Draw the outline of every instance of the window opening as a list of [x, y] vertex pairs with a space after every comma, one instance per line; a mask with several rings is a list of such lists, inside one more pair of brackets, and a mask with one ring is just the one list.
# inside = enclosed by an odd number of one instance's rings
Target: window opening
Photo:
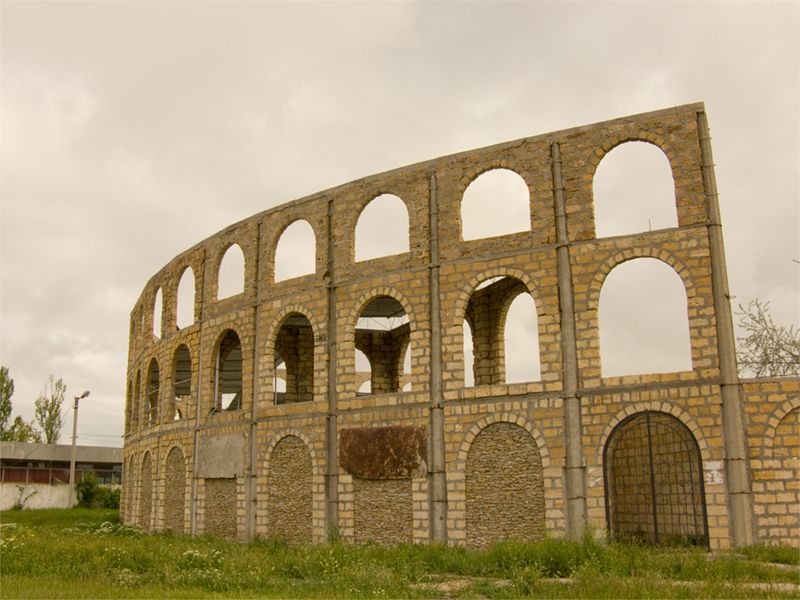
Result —
[[283, 322], [276, 338], [275, 345], [275, 372], [277, 377], [278, 367], [283, 366], [285, 382], [285, 390], [281, 392], [276, 391], [276, 404], [303, 402], [313, 401], [314, 367], [314, 336], [312, 327], [308, 319], [300, 313], [290, 313]]
[[692, 363], [686, 292], [682, 280], [670, 266], [659, 260], [651, 258], [638, 258], [619, 264], [608, 274], [601, 290], [598, 311], [601, 368], [603, 377], [653, 373], [688, 371], [692, 369]]
[[400, 391], [402, 387], [404, 352], [408, 351], [410, 368], [410, 323], [403, 307], [396, 299], [388, 296], [379, 296], [370, 301], [361, 312], [357, 322], [355, 334], [356, 356], [356, 369], [358, 374], [359, 368], [358, 352], [362, 352], [370, 368], [370, 385], [368, 394], [392, 393]]
[[538, 332], [538, 317], [535, 303], [530, 294], [521, 293], [512, 301], [505, 318], [504, 333], [504, 354], [506, 362], [506, 384], [541, 380], [541, 371]]
[[238, 336], [233, 330], [228, 330], [223, 337], [219, 345], [216, 364], [216, 376], [215, 380], [216, 396], [215, 410], [237, 410], [242, 408], [242, 353], [241, 344]]
[[173, 393], [172, 408], [171, 412], [173, 420], [178, 420], [188, 416], [188, 410], [190, 402], [191, 388], [192, 366], [191, 357], [187, 346], [183, 344], [177, 348], [174, 356], [173, 365]]
[[371, 368], [369, 360], [365, 354], [356, 348], [356, 378], [357, 396], [363, 396], [371, 394]]
[[187, 267], [183, 272], [179, 281], [178, 290], [176, 324], [179, 329], [187, 327], [191, 325], [195, 322], [195, 279], [192, 267]]
[[359, 216], [355, 229], [355, 261], [363, 261], [385, 256], [400, 254], [409, 251], [409, 219], [406, 204], [398, 197], [391, 194], [381, 194], [368, 203]]
[[159, 367], [156, 359], [152, 359], [149, 366], [148, 375], [147, 400], [147, 422], [149, 426], [155, 426], [158, 422], [158, 412], [159, 392], [160, 382]]
[[276, 282], [314, 273], [316, 269], [316, 241], [313, 229], [306, 220], [296, 220], [284, 230], [277, 243], [275, 254], [275, 278]]
[[523, 282], [513, 277], [495, 277], [476, 287], [468, 303], [463, 324], [464, 348], [465, 386], [473, 386], [541, 380], [538, 337], [538, 321], [535, 303]]
[[222, 299], [243, 293], [244, 289], [245, 265], [245, 261], [243, 252], [240, 246], [235, 243], [228, 247], [224, 254], [220, 264], [218, 282], [218, 291], [217, 298]]
[[162, 330], [163, 304], [162, 288], [158, 288], [154, 297], [153, 312], [153, 326], [152, 330], [154, 338], [159, 339], [161, 338]]
[[134, 394], [132, 402], [132, 430], [135, 431], [139, 429], [140, 413], [143, 412], [141, 405], [142, 400], [141, 395], [141, 371], [137, 371], [134, 390]]
[[463, 345], [464, 365], [464, 387], [472, 387], [475, 385], [474, 380], [474, 361], [473, 338], [472, 329], [467, 320], [464, 320], [462, 324]]
[[498, 236], [530, 230], [531, 225], [530, 204], [530, 192], [527, 184], [521, 176], [512, 170], [500, 168], [487, 171], [473, 180], [465, 190], [461, 204], [462, 240], [472, 240]]
[[675, 187], [669, 160], [660, 148], [648, 142], [633, 141], [621, 144], [604, 156], [597, 168], [593, 181], [593, 192], [596, 232], [596, 237], [616, 236], [678, 226], [675, 197]]

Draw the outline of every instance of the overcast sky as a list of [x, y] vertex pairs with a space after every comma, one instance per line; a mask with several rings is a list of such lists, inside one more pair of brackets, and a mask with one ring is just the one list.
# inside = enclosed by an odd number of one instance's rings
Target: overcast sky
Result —
[[[232, 223], [264, 209], [353, 179], [442, 155], [527, 136], [696, 101], [705, 101], [712, 133], [731, 290], [738, 302], [757, 297], [770, 301], [776, 321], [798, 322], [798, 250], [799, 24], [798, 2], [484, 3], [56, 2], [4, 1], [0, 4], [2, 56], [0, 199], [1, 360], [15, 380], [14, 413], [32, 419], [34, 401], [49, 373], [64, 379], [70, 397], [88, 388], [93, 394], [81, 404], [80, 443], [122, 445], [129, 314], [147, 279], [178, 253]], [[72, 419], [68, 416], [61, 442], [68, 442]]]

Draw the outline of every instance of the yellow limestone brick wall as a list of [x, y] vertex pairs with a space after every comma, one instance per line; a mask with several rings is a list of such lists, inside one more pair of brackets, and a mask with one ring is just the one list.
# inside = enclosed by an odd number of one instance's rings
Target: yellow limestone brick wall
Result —
[[800, 383], [796, 377], [768, 380], [747, 380], [743, 385], [745, 395], [753, 481], [754, 506], [759, 540], [772, 543], [791, 542], [798, 543], [800, 536]]
[[[238, 539], [275, 533], [281, 510], [302, 498], [305, 523], [293, 522], [291, 533], [322, 542], [333, 525], [346, 540], [365, 539], [375, 535], [385, 500], [394, 496], [411, 511], [411, 540], [420, 543], [431, 539], [431, 472], [391, 485], [380, 479], [360, 481], [338, 465], [337, 442], [343, 428], [422, 427], [433, 440], [432, 415], [442, 410], [447, 538], [451, 543], [469, 543], [466, 468], [472, 443], [490, 426], [521, 428], [540, 456], [544, 530], [562, 536], [567, 530], [565, 471], [565, 380], [575, 377], [580, 405], [580, 463], [585, 465], [587, 522], [601, 531], [607, 528], [602, 454], [611, 431], [626, 417], [642, 411], [659, 411], [677, 418], [694, 436], [701, 456], [710, 548], [727, 548], [731, 533], [723, 463], [724, 451], [717, 331], [727, 324], [717, 322], [712, 277], [712, 250], [698, 124], [704, 106], [695, 104], [528, 138], [441, 158], [358, 180], [263, 212], [232, 225], [174, 258], [147, 282], [131, 313], [126, 411], [124, 520], [143, 523], [142, 513], [150, 511], [156, 529], [173, 522], [175, 507], [166, 507], [166, 461], [171, 448], [178, 446], [186, 459], [187, 495], [183, 524], [192, 533], [218, 531]], [[685, 372], [602, 378], [597, 316], [600, 293], [605, 277], [617, 264], [639, 257], [653, 257], [673, 267], [686, 288], [692, 367]], [[541, 379], [523, 383], [464, 386], [463, 325], [470, 297], [483, 280], [505, 276], [519, 280], [537, 304]], [[642, 140], [663, 149], [673, 170], [678, 228], [596, 239], [591, 181], [599, 162], [616, 144]], [[356, 396], [359, 379], [355, 366], [356, 324], [362, 309], [383, 294], [399, 301], [408, 317], [412, 391]], [[460, 204], [465, 189], [478, 175], [495, 168], [511, 169], [522, 177], [530, 192], [530, 230], [471, 242], [462, 240]], [[759, 535], [776, 539], [793, 530], [789, 514], [767, 517], [791, 492], [790, 481], [780, 490], [769, 489], [760, 443], [768, 425], [757, 420], [764, 405], [774, 406], [772, 444], [788, 444], [777, 405], [766, 391], [747, 392], [746, 411]], [[391, 192], [405, 203], [409, 218], [408, 253], [355, 262], [355, 227], [361, 211], [375, 196]], [[311, 401], [275, 405], [275, 348], [283, 323], [294, 314], [303, 315], [311, 325]], [[315, 272], [276, 283], [275, 250], [283, 230], [300, 218], [308, 222], [315, 234]], [[242, 354], [242, 405], [237, 410], [215, 411], [215, 365], [219, 342], [230, 328], [240, 337]], [[572, 319], [563, 319], [560, 302], [556, 196], [563, 193], [574, 309], [576, 373], [566, 374], [563, 332]], [[232, 436], [244, 438], [243, 471], [225, 481], [199, 477], [197, 439]], [[271, 464], [276, 448], [291, 435], [304, 465], [304, 488], [282, 506], [271, 499]], [[240, 246], [245, 259], [243, 293], [218, 300], [218, 273], [224, 253], [233, 244]], [[185, 344], [192, 361], [190, 401], [183, 419], [173, 420], [173, 373], [176, 351]], [[194, 323], [177, 328], [178, 281], [188, 267], [195, 279]], [[157, 422], [147, 424], [148, 368], [154, 358], [159, 367]], [[327, 522], [326, 476], [338, 495], [337, 522]], [[163, 298], [162, 325], [153, 335], [154, 302], [160, 290]], [[559, 149], [563, 188], [554, 181], [554, 143]], [[430, 290], [435, 280], [439, 286], [437, 316]], [[442, 362], [434, 364], [433, 343], [439, 339]], [[141, 468], [150, 455], [149, 484]], [[408, 537], [407, 519], [397, 537]]]

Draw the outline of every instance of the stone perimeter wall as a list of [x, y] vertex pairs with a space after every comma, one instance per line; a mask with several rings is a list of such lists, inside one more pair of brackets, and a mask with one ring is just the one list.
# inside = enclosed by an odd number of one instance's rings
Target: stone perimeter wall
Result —
[[[185, 493], [183, 528], [188, 533], [216, 532], [239, 539], [279, 533], [291, 538], [323, 541], [332, 529], [348, 540], [472, 543], [469, 467], [473, 440], [494, 447], [488, 436], [500, 422], [529, 434], [531, 463], [539, 463], [534, 504], [541, 508], [529, 531], [575, 536], [586, 523], [602, 531], [607, 527], [603, 451], [615, 426], [636, 412], [655, 411], [670, 414], [689, 428], [700, 450], [709, 547], [716, 550], [761, 539], [798, 543], [797, 428], [798, 386], [797, 380], [748, 381], [741, 387], [726, 374], [724, 344], [733, 340], [730, 315], [719, 299], [728, 290], [721, 245], [714, 237], [718, 211], [710, 150], [703, 150], [705, 115], [700, 103], [539, 136], [432, 160], [343, 185], [269, 210], [232, 225], [174, 258], [147, 283], [131, 314], [122, 518], [151, 530], [177, 526], [174, 493]], [[674, 267], [686, 287], [693, 370], [689, 372], [601, 378], [597, 313], [600, 287], [612, 267], [635, 257], [655, 257]], [[506, 275], [523, 282], [537, 303], [542, 380], [528, 383], [464, 386], [462, 325], [470, 298], [481, 280]], [[596, 240], [591, 185], [597, 164], [615, 145], [636, 139], [661, 147], [673, 168], [678, 228]], [[360, 396], [355, 365], [355, 325], [362, 308], [376, 296], [392, 296], [407, 313], [412, 351], [411, 391]], [[461, 240], [460, 200], [466, 187], [482, 172], [503, 167], [520, 174], [530, 187], [531, 231], [472, 241]], [[397, 427], [427, 432], [427, 454], [407, 469], [365, 476], [342, 468], [339, 443], [343, 431]], [[385, 192], [402, 198], [409, 214], [409, 253], [360, 262], [353, 260], [356, 218], [369, 201]], [[312, 402], [275, 404], [275, 348], [283, 320], [295, 312], [305, 316], [313, 329]], [[316, 236], [316, 273], [274, 283], [275, 248], [282, 231], [297, 219], [307, 220]], [[239, 410], [215, 412], [215, 359], [220, 338], [228, 328], [238, 333], [242, 351], [242, 396]], [[236, 242], [245, 256], [245, 286], [242, 294], [217, 301], [218, 270], [225, 250]], [[191, 392], [184, 419], [171, 420], [172, 359], [181, 344], [191, 355]], [[296, 501], [306, 515], [310, 487], [310, 521], [279, 518], [270, 481], [293, 490], [285, 465], [302, 465]], [[195, 280], [194, 324], [178, 330], [176, 323], [177, 286], [184, 269], [191, 266]], [[157, 419], [148, 425], [147, 374], [152, 358], [161, 366]], [[160, 288], [164, 305], [160, 335], [152, 335], [154, 299]], [[746, 453], [745, 481], [727, 476], [737, 451]], [[185, 460], [185, 490], [176, 484], [173, 448], [178, 448]], [[736, 404], [721, 390], [732, 383], [739, 392]], [[391, 527], [385, 527], [393, 502], [397, 512]], [[481, 536], [491, 536], [491, 526], [480, 521]], [[559, 248], [567, 247], [568, 263], [559, 262]], [[572, 315], [565, 311], [565, 292], [571, 301]], [[578, 415], [567, 405], [578, 397]], [[577, 416], [579, 428], [564, 425]], [[570, 497], [580, 510], [566, 508]], [[489, 507], [503, 503], [487, 497]]]

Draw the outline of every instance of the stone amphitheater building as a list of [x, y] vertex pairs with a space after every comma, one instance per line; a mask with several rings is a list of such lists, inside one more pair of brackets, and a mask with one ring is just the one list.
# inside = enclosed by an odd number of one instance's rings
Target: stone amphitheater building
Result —
[[[275, 535], [294, 541], [323, 542], [331, 531], [352, 542], [443, 542], [477, 547], [500, 539], [580, 535], [586, 526], [618, 536], [638, 536], [656, 543], [678, 538], [716, 550], [763, 541], [799, 543], [798, 459], [800, 403], [797, 378], [739, 379], [708, 124], [703, 104], [693, 104], [514, 141], [432, 160], [368, 177], [273, 208], [231, 225], [174, 258], [148, 281], [131, 314], [121, 518], [149, 530], [169, 529], [192, 534], [210, 533], [238, 540]], [[681, 288], [679, 303], [687, 318], [687, 368], [656, 373], [607, 375], [601, 362], [599, 309], [607, 280], [625, 263], [643, 260], [666, 266]], [[606, 154], [626, 142], [646, 142], [662, 151], [674, 182], [674, 227], [607, 237], [596, 235], [593, 178]], [[464, 235], [461, 208], [471, 186], [493, 171], [509, 172], [525, 184], [528, 220], [519, 231], [476, 240]], [[405, 252], [358, 261], [358, 223], [371, 201], [397, 197], [408, 225]], [[533, 299], [538, 333], [538, 371], [530, 381], [507, 383], [504, 325], [512, 303], [522, 295]], [[311, 232], [313, 263], [305, 275], [282, 279], [277, 271], [283, 234], [298, 223]], [[231, 295], [220, 289], [220, 272], [240, 260], [240, 287]], [[179, 315], [178, 298], [193, 293], [189, 314]], [[472, 370], [465, 374], [465, 337], [471, 337]], [[644, 349], [660, 344], [644, 331]], [[367, 357], [369, 368], [355, 364], [359, 352]]]

